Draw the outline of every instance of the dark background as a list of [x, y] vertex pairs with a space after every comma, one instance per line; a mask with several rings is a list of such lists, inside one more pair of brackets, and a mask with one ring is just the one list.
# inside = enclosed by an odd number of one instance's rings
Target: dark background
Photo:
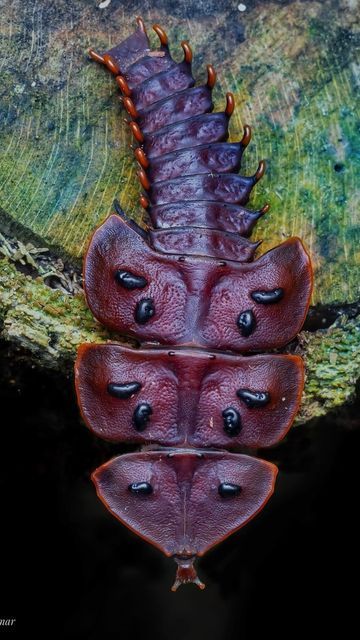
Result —
[[17, 630], [96, 638], [108, 634], [135, 638], [232, 640], [271, 633], [279, 637], [288, 637], [339, 632], [343, 638], [352, 638], [351, 625], [356, 622], [358, 528], [356, 524], [359, 506], [358, 491], [358, 404], [343, 408], [327, 418], [293, 430], [281, 446], [260, 454], [281, 466], [275, 495], [262, 513], [243, 529], [212, 551], [199, 562], [199, 574], [208, 586], [202, 593], [193, 585], [183, 587], [175, 594], [169, 591], [175, 572], [175, 564], [119, 524], [97, 500], [90, 476], [93, 469], [116, 453], [125, 449], [101, 442], [91, 435], [79, 419], [71, 378], [40, 371], [22, 360], [22, 354], [2, 345], [0, 354], [2, 362], [0, 394], [2, 414], [1, 511], [2, 532], [0, 617], [17, 617]]

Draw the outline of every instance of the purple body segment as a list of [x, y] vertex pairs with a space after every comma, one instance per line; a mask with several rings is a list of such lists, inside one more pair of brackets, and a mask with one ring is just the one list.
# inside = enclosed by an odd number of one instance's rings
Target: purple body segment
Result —
[[248, 262], [253, 260], [254, 254], [260, 243], [253, 243], [237, 234], [220, 231], [221, 230], [181, 227], [163, 230], [149, 230], [150, 243], [153, 249], [160, 252], [170, 254], [181, 254], [199, 256], [205, 256], [217, 258], [224, 260], [232, 260], [240, 262]]
[[146, 137], [143, 146], [146, 155], [150, 158], [156, 157], [180, 149], [195, 147], [213, 142], [217, 142], [226, 140], [228, 136], [228, 119], [224, 113], [216, 113], [197, 116], [169, 126], [158, 131]]
[[[75, 368], [78, 400], [87, 426], [98, 436], [117, 442], [156, 442], [165, 446], [219, 447], [268, 447], [282, 439], [290, 427], [299, 405], [304, 381], [302, 360], [298, 356], [282, 355], [262, 355], [242, 357], [216, 352], [203, 352], [189, 349], [170, 352], [166, 349], [130, 349], [118, 344], [87, 345], [81, 346]], [[267, 392], [270, 400], [262, 406], [249, 406], [236, 394], [239, 389]], [[108, 390], [109, 383], [123, 384], [133, 380], [138, 384], [134, 392], [119, 398], [110, 394]], [[136, 417], [137, 407], [147, 405], [149, 409], [146, 420], [137, 424]], [[237, 424], [226, 422], [226, 412], [231, 407], [237, 416]]]
[[194, 87], [174, 94], [172, 96], [157, 102], [152, 106], [147, 109], [140, 112], [137, 121], [143, 133], [148, 134], [152, 133], [177, 122], [182, 122], [187, 120], [192, 117], [211, 112], [213, 108], [211, 89], [205, 85], [205, 86]]
[[163, 50], [149, 51], [147, 55], [131, 65], [124, 74], [126, 80], [130, 89], [133, 89], [143, 82], [155, 75], [168, 70], [176, 66], [176, 62], [170, 56], [168, 49], [164, 48]]
[[[114, 458], [96, 470], [93, 476], [98, 495], [113, 515], [129, 528], [160, 549], [168, 556], [178, 556], [192, 558], [203, 555], [207, 550], [244, 525], [262, 509], [273, 492], [277, 469], [273, 464], [247, 456], [223, 452], [180, 450], [174, 451], [133, 453]], [[233, 499], [224, 500], [219, 493], [219, 487], [230, 484], [241, 488]], [[147, 489], [140, 492], [137, 487]]]
[[216, 143], [170, 153], [153, 159], [147, 172], [148, 177], [152, 183], [169, 180], [182, 176], [192, 175], [204, 173], [224, 173], [235, 172], [240, 169], [243, 150], [241, 143]]
[[232, 204], [247, 204], [251, 190], [257, 180], [252, 176], [248, 177], [232, 174], [211, 174], [201, 175], [186, 176], [172, 180], [153, 184], [149, 192], [152, 205], [172, 204], [170, 203], [186, 200], [218, 200]]
[[155, 228], [167, 228], [185, 225], [238, 233], [243, 236], [249, 236], [258, 219], [262, 214], [262, 210], [256, 211], [252, 211], [238, 205], [233, 205], [217, 201], [202, 201], [194, 200], [192, 201], [183, 201], [165, 205], [151, 206], [149, 209], [149, 216]]
[[146, 80], [134, 88], [131, 96], [137, 110], [140, 111], [148, 107], [154, 103], [169, 96], [178, 91], [184, 90], [194, 85], [195, 82], [191, 72], [191, 66], [184, 61], [174, 67], [150, 77]]
[[[163, 254], [151, 248], [145, 236], [119, 215], [111, 215], [94, 234], [90, 243], [84, 266], [85, 290], [89, 307], [100, 322], [123, 334], [132, 336], [143, 342], [157, 342], [170, 345], [187, 345], [218, 349], [229, 349], [241, 353], [277, 348], [284, 345], [294, 337], [302, 325], [309, 303], [312, 286], [312, 278], [309, 258], [300, 240], [295, 237], [268, 252], [252, 263], [243, 263], [206, 257]], [[117, 277], [117, 271], [133, 274], [145, 284], [139, 288], [128, 289]], [[281, 298], [276, 297], [272, 304], [263, 304], [252, 297], [256, 291], [274, 292], [282, 290]]]
[[125, 73], [129, 67], [145, 56], [150, 53], [150, 47], [149, 40], [145, 31], [140, 25], [135, 32], [121, 43], [112, 48], [106, 52], [116, 63], [120, 69], [120, 73]]

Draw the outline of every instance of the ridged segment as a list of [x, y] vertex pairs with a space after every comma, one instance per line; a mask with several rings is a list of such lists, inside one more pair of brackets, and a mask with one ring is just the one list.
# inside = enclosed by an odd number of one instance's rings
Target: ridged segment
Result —
[[153, 249], [162, 253], [171, 254], [178, 254], [182, 251], [187, 255], [215, 257], [224, 260], [233, 260], [239, 262], [248, 262], [253, 260], [255, 252], [260, 243], [253, 243], [235, 233], [231, 233], [220, 231], [216, 229], [204, 229], [184, 227], [169, 228], [171, 229], [155, 230], [149, 229], [149, 240]]
[[[163, 551], [166, 555], [193, 558], [195, 554], [201, 556], [214, 545], [245, 524], [263, 507], [273, 492], [277, 469], [273, 464], [244, 455], [207, 451], [199, 452], [180, 450], [176, 452], [148, 452], [127, 454], [113, 459], [96, 470], [93, 477], [99, 497], [113, 514], [124, 524]], [[218, 488], [229, 479], [242, 489], [234, 501], [222, 500]], [[147, 493], [135, 495], [139, 477], [144, 478], [143, 484], [149, 488]], [[135, 485], [135, 491], [128, 490]]]
[[201, 115], [213, 111], [212, 93], [210, 88], [206, 85], [191, 88], [187, 90], [179, 92], [169, 97], [159, 101], [150, 107], [138, 113], [137, 123], [144, 134], [148, 134], [152, 133], [177, 122], [185, 120], [194, 116]]
[[151, 182], [156, 182], [175, 179], [181, 176], [185, 176], [203, 173], [231, 173], [240, 169], [243, 150], [241, 143], [216, 143], [212, 145], [206, 144], [199, 147], [189, 148], [176, 152], [169, 153], [152, 159], [147, 174]]
[[[211, 93], [216, 80], [216, 72], [210, 64], [207, 68], [207, 81], [204, 86], [194, 87], [194, 79], [191, 72], [192, 51], [188, 43], [183, 42], [184, 60], [176, 64], [169, 53], [167, 36], [159, 25], [153, 25], [161, 44], [160, 50], [150, 51], [144, 25], [140, 19], [137, 31], [121, 45], [110, 50], [103, 55], [103, 61], [116, 76], [123, 98], [124, 107], [131, 118], [130, 127], [139, 146], [134, 150], [141, 167], [140, 180], [147, 193], [141, 200], [151, 208], [164, 204], [178, 202], [200, 202], [202, 209], [206, 200], [240, 204], [246, 203], [256, 179], [238, 176], [242, 154], [250, 139], [250, 129], [246, 127], [242, 142], [227, 144], [229, 119], [234, 109], [234, 100], [232, 94], [227, 94], [225, 112], [211, 113], [213, 107]], [[216, 227], [213, 205], [209, 205], [209, 215], [204, 215], [201, 225], [189, 223], [196, 228], [206, 223], [208, 217], [213, 220], [209, 229], [217, 229], [217, 237], [224, 232], [222, 220]], [[156, 225], [156, 216], [151, 216], [152, 223]], [[188, 242], [184, 242], [183, 252], [185, 253]], [[242, 228], [242, 224], [237, 224], [237, 231]], [[220, 177], [226, 173], [227, 178]]]
[[218, 229], [223, 231], [234, 232], [246, 237], [251, 234], [251, 232], [258, 219], [266, 212], [266, 208], [256, 211], [252, 211], [240, 206], [217, 201], [194, 201], [182, 201], [165, 205], [149, 206], [148, 212], [154, 227], [159, 228], [175, 227], [184, 225], [202, 227], [212, 229]]
[[131, 90], [154, 75], [168, 70], [176, 66], [176, 62], [172, 58], [167, 48], [162, 49], [154, 52], [150, 52], [145, 56], [141, 58], [128, 67], [123, 74]]
[[212, 114], [200, 115], [172, 124], [146, 136], [142, 146], [146, 155], [150, 159], [179, 150], [190, 149], [205, 144], [224, 141], [228, 138], [228, 117], [223, 113], [214, 113]]
[[257, 179], [253, 176], [247, 177], [231, 174], [223, 174], [219, 173], [214, 175], [210, 174], [203, 175], [185, 176], [171, 180], [153, 184], [149, 190], [150, 200], [153, 206], [181, 201], [194, 200], [209, 201], [218, 200], [232, 204], [247, 204], [251, 191]]
[[136, 107], [137, 111], [141, 111], [159, 101], [172, 95], [176, 92], [186, 89], [194, 85], [195, 81], [191, 72], [191, 65], [185, 62], [182, 62], [162, 72], [148, 78], [135, 87], [131, 94], [132, 99]]

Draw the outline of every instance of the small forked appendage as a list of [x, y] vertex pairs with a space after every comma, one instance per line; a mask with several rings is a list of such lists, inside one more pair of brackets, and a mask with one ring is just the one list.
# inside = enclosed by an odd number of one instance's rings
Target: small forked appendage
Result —
[[144, 137], [138, 124], [133, 121], [131, 121], [128, 123], [133, 135], [137, 142], [141, 143], [144, 141]]
[[133, 118], [137, 118], [138, 114], [135, 106], [131, 98], [126, 96], [127, 97], [124, 97], [122, 101], [125, 108], [129, 115]]
[[139, 200], [140, 204], [144, 209], [148, 209], [150, 205], [150, 203], [148, 199], [143, 195], [141, 195]]
[[259, 163], [258, 167], [253, 177], [254, 181], [254, 183], [257, 183], [263, 176], [265, 172], [266, 166], [266, 164], [264, 160], [261, 160]]
[[235, 106], [235, 101], [234, 96], [231, 92], [227, 92], [226, 95], [226, 104], [225, 113], [229, 118], [233, 114]]
[[124, 96], [129, 97], [131, 96], [131, 91], [125, 78], [121, 75], [117, 75], [115, 79], [116, 82]]
[[259, 217], [265, 214], [269, 211], [270, 207], [270, 204], [268, 203], [266, 203], [262, 208], [258, 210]]
[[159, 24], [154, 24], [153, 27], [153, 29], [158, 36], [161, 44], [161, 46], [166, 47], [168, 46], [168, 38], [166, 33]]
[[145, 169], [149, 167], [149, 161], [144, 151], [141, 147], [137, 147], [134, 151], [134, 154], [139, 164]]
[[175, 592], [181, 584], [193, 583], [197, 586], [202, 590], [205, 589], [205, 584], [201, 582], [197, 574], [196, 570], [194, 566], [195, 556], [189, 557], [184, 557], [174, 556], [174, 559], [177, 564], [177, 570], [175, 580], [171, 588], [171, 591]]
[[243, 136], [240, 142], [243, 147], [245, 148], [247, 147], [251, 140], [251, 127], [248, 125], [244, 125], [244, 131]]
[[116, 76], [120, 74], [120, 69], [117, 63], [110, 55], [106, 53], [103, 57], [104, 63], [107, 68]]
[[94, 50], [93, 49], [89, 49], [88, 52], [89, 56], [95, 61], [101, 64], [105, 64], [105, 62], [103, 56], [102, 56]]
[[147, 33], [146, 30], [145, 24], [141, 16], [136, 16], [136, 21], [141, 31], [145, 34]]
[[151, 187], [151, 184], [144, 170], [141, 168], [138, 172], [138, 176], [140, 180], [140, 182], [143, 188], [147, 191], [149, 191]]
[[207, 86], [211, 89], [215, 86], [216, 80], [216, 72], [213, 66], [214, 65], [209, 64], [208, 66], [207, 64]]
[[192, 61], [192, 56], [193, 58], [192, 50], [188, 42], [186, 41], [182, 41], [181, 44], [184, 54], [184, 62], [188, 63], [189, 65]]

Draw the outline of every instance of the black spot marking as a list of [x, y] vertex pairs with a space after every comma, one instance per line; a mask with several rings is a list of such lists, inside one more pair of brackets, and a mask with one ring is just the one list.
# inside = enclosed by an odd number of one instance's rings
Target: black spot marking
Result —
[[275, 303], [282, 299], [284, 294], [284, 290], [280, 287], [273, 290], [265, 291], [267, 290], [262, 290], [251, 293], [251, 296], [256, 303], [262, 304], [266, 305]]
[[152, 493], [153, 489], [150, 483], [146, 482], [136, 482], [129, 485], [128, 486], [128, 490], [135, 494], [140, 495], [149, 495]]
[[128, 290], [140, 289], [144, 288], [148, 284], [146, 279], [142, 276], [138, 276], [130, 272], [123, 270], [117, 270], [115, 274], [115, 279], [118, 284], [124, 288]]
[[256, 324], [254, 313], [250, 310], [247, 310], [240, 313], [237, 320], [237, 325], [241, 332], [242, 336], [247, 337], [252, 334], [255, 328]]
[[236, 393], [239, 398], [244, 401], [246, 405], [250, 408], [258, 408], [262, 407], [266, 405], [270, 402], [270, 394], [266, 391], [252, 391], [248, 389], [239, 389]]
[[218, 491], [219, 495], [223, 498], [230, 498], [238, 496], [241, 492], [242, 490], [241, 486], [236, 484], [225, 482], [221, 483], [218, 487]]
[[232, 407], [227, 407], [222, 413], [224, 428], [225, 433], [229, 436], [233, 437], [239, 434], [242, 428], [240, 415], [238, 411]]
[[133, 424], [136, 430], [140, 432], [146, 428], [151, 416], [153, 412], [150, 404], [144, 402], [139, 404], [136, 408], [133, 414]]
[[154, 316], [155, 312], [155, 308], [153, 299], [149, 298], [143, 298], [137, 303], [134, 316], [137, 323], [144, 324]]
[[336, 163], [334, 166], [335, 173], [336, 172], [343, 172], [345, 168], [344, 164], [340, 163]]
[[107, 386], [107, 390], [110, 395], [117, 398], [121, 399], [125, 399], [129, 398], [140, 390], [142, 385], [136, 381], [120, 383], [109, 383]]

